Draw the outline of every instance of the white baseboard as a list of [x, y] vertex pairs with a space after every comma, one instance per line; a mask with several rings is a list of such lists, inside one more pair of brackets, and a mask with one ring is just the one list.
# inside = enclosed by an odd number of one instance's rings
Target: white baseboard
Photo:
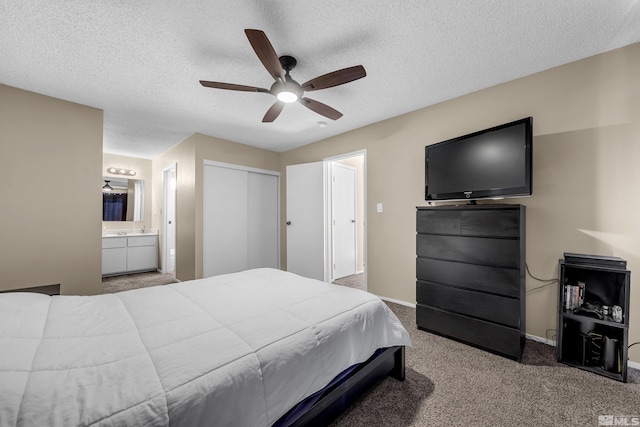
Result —
[[526, 338], [531, 340], [555, 347], [557, 345], [556, 341], [545, 338], [544, 338], [530, 334], [525, 334]]
[[415, 309], [416, 307], [416, 305], [411, 303], [405, 302], [403, 301], [390, 298], [381, 296], [378, 295], [378, 297], [384, 301], [386, 301], [394, 303]]

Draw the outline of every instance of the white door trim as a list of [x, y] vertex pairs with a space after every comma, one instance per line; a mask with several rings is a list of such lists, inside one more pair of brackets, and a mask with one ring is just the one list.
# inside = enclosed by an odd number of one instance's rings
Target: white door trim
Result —
[[[367, 150], [363, 149], [323, 159], [325, 180], [324, 186], [325, 196], [325, 221], [330, 221], [331, 216], [329, 210], [331, 206], [331, 195], [329, 189], [329, 184], [328, 180], [330, 175], [329, 170], [331, 162], [363, 155], [363, 173], [364, 177], [363, 181], [364, 203], [363, 215], [364, 219], [363, 236], [363, 252], [365, 283], [365, 290], [368, 289], [368, 261], [367, 238], [368, 234], [367, 205]], [[332, 277], [331, 254], [331, 229], [330, 224], [325, 223], [325, 279]]]
[[[163, 205], [161, 219], [162, 217], [163, 246], [162, 273], [168, 273], [167, 268], [167, 263], [170, 256], [167, 240], [168, 239], [166, 215], [167, 209], [167, 195], [169, 190], [167, 186], [167, 182], [166, 177], [167, 173], [174, 169], [176, 177], [176, 185], [177, 183], [177, 163], [173, 163], [163, 169]], [[173, 205], [174, 213], [173, 217], [175, 223], [177, 214], [176, 210], [177, 184], [174, 190]], [[174, 261], [174, 272], [177, 276], [177, 262]], [[176, 244], [176, 234], [175, 230], [176, 224], [174, 224], [174, 244]], [[177, 257], [177, 249], [176, 251], [176, 259]]]
[[226, 168], [240, 170], [250, 172], [265, 174], [270, 175], [274, 175], [280, 177], [281, 173], [277, 171], [255, 168], [246, 166], [227, 163], [215, 161], [207, 160], [203, 160], [203, 164], [213, 166]]

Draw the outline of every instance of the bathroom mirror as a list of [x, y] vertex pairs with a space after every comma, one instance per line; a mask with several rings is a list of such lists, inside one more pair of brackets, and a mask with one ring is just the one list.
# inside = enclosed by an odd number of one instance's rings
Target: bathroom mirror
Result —
[[102, 185], [103, 201], [103, 221], [144, 221], [144, 180], [139, 180], [115, 177], [103, 177]]

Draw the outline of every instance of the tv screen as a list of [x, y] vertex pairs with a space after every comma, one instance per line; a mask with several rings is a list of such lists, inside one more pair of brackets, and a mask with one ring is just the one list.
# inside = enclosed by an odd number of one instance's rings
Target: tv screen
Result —
[[528, 196], [532, 194], [532, 117], [522, 119], [431, 145], [425, 147], [425, 163], [426, 201], [448, 200], [464, 200], [473, 201], [478, 199]]

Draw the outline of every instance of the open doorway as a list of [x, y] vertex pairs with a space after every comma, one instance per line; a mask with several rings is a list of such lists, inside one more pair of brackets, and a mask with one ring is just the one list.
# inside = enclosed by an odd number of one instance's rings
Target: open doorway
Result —
[[163, 223], [162, 227], [163, 235], [163, 254], [162, 271], [166, 274], [176, 274], [176, 179], [176, 163], [163, 170], [163, 208], [162, 217]]
[[[303, 276], [354, 287], [367, 290], [367, 255], [366, 251], [367, 231], [366, 198], [366, 149], [350, 153], [325, 159], [321, 162], [287, 165], [285, 174], [286, 188], [286, 224], [287, 270]], [[336, 231], [333, 225], [334, 219], [334, 188], [343, 186], [339, 183], [333, 186], [334, 166], [336, 170], [355, 169], [355, 196], [345, 197], [345, 202], [355, 206], [355, 215], [345, 216], [344, 220], [352, 227], [355, 238], [355, 247], [350, 241], [346, 243], [335, 237]], [[335, 272], [334, 261], [336, 254], [335, 249], [355, 253], [355, 274], [347, 273], [347, 276], [340, 277], [343, 273]], [[340, 190], [339, 194], [349, 194]]]
[[366, 187], [366, 162], [365, 151], [346, 154], [325, 160], [327, 171], [327, 232], [328, 249], [327, 259], [329, 260], [327, 272], [331, 282], [337, 284], [351, 287], [363, 290], [367, 290], [365, 253], [366, 227], [366, 211], [365, 207]]

